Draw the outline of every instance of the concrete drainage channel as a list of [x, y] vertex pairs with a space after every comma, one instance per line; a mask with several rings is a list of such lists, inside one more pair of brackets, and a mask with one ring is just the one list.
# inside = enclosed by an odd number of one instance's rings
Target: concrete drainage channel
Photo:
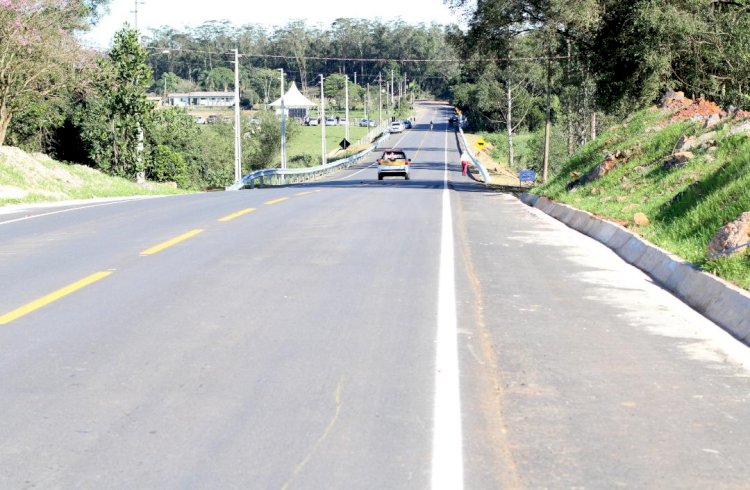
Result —
[[598, 218], [588, 213], [563, 204], [555, 203], [546, 198], [532, 194], [524, 193], [518, 196], [523, 203], [540, 210], [564, 223], [568, 226], [597, 240], [610, 248], [626, 261], [643, 271], [668, 290], [694, 309], [746, 344], [750, 346], [750, 293], [728, 283], [713, 275], [697, 270], [694, 265], [649, 243], [640, 237], [621, 226]]

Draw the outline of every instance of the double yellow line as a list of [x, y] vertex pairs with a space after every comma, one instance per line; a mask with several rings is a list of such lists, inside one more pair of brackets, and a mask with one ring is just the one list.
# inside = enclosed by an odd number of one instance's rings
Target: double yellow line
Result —
[[[69, 295], [81, 289], [99, 281], [111, 275], [115, 269], [97, 272], [37, 299], [0, 316], [0, 325], [5, 325]], [[195, 229], [142, 251], [140, 255], [145, 257], [155, 254], [189, 239], [203, 233], [204, 229]], [[218, 219], [221, 222], [227, 222], [255, 211], [257, 208], [246, 208]], [[287, 197], [283, 197], [265, 202], [266, 205], [272, 205], [291, 199]], [[321, 190], [296, 193], [295, 196], [304, 196]]]

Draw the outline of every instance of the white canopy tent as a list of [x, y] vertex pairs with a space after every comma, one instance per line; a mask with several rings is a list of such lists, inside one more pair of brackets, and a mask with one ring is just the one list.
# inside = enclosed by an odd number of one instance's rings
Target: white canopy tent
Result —
[[[294, 81], [284, 95], [284, 107], [288, 116], [303, 119], [308, 116], [309, 109], [316, 106], [316, 104], [307, 99], [298, 89]], [[270, 106], [275, 108], [277, 114], [281, 114], [281, 98], [280, 98], [270, 104]]]

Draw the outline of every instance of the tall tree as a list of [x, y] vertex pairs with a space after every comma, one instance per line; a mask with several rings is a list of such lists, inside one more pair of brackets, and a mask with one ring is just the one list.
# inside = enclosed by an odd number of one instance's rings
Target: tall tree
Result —
[[148, 123], [153, 106], [146, 98], [146, 91], [151, 79], [151, 69], [146, 65], [147, 51], [138, 43], [138, 32], [127, 26], [116, 34], [112, 49], [107, 58], [100, 60], [100, 73], [96, 85], [96, 91], [89, 95], [80, 122], [84, 139], [90, 146], [91, 159], [103, 170], [115, 175], [131, 178], [143, 173], [145, 169], [142, 158], [143, 131]]
[[0, 0], [0, 145], [5, 141], [7, 130], [13, 116], [63, 90], [76, 84], [76, 72], [91, 61], [91, 54], [81, 49], [74, 36], [75, 32], [87, 27], [87, 17], [92, 11], [84, 3], [74, 0]]

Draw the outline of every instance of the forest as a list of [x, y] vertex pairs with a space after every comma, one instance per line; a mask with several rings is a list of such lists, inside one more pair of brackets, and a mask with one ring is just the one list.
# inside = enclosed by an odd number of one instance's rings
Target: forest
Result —
[[472, 130], [488, 131], [511, 168], [532, 168], [555, 174], [564, 158], [634, 111], [656, 102], [666, 90], [681, 90], [692, 98], [703, 97], [727, 107], [749, 108], [750, 1], [670, 0], [496, 0], [490, 1], [444, 0], [469, 21], [465, 27], [340, 18], [325, 28], [297, 20], [273, 29], [259, 25], [236, 26], [223, 19], [179, 31], [167, 26], [140, 34], [125, 24], [108, 52], [97, 52], [83, 46], [77, 36], [96, 22], [108, 0], [0, 0], [0, 143], [42, 152], [64, 161], [82, 163], [117, 176], [176, 182], [180, 187], [195, 189], [225, 186], [232, 178], [233, 145], [231, 124], [198, 125], [183, 108], [156, 109], [150, 99], [174, 92], [234, 90], [233, 50], [239, 51], [239, 86], [243, 108], [258, 110], [255, 128], [243, 127], [243, 171], [272, 165], [279, 150], [279, 120], [262, 109], [280, 93], [280, 70], [312, 100], [320, 96], [319, 75], [324, 74], [327, 103], [340, 104], [343, 75], [349, 77], [352, 105], [363, 105], [367, 88], [385, 87], [392, 76], [420, 97], [447, 99], [463, 111]]

